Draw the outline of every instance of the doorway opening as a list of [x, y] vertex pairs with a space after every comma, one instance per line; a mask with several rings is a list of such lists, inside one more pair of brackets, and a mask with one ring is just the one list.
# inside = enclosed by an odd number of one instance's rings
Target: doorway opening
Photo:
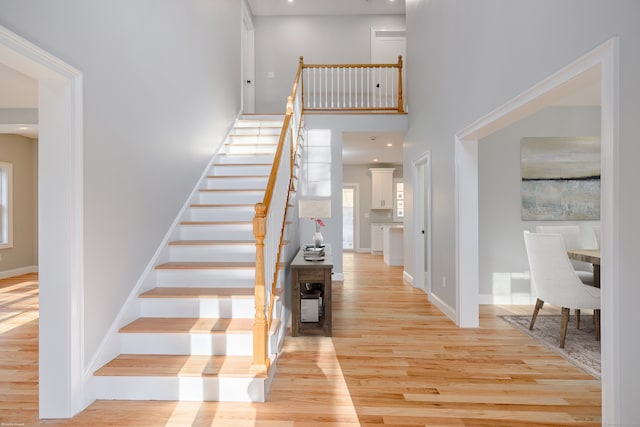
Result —
[[619, 205], [618, 197], [617, 158], [618, 135], [617, 122], [619, 95], [618, 40], [614, 38], [602, 44], [492, 112], [476, 121], [455, 135], [455, 153], [456, 241], [457, 298], [455, 320], [459, 327], [479, 327], [479, 304], [478, 155], [478, 141], [483, 138], [513, 123], [538, 111], [562, 95], [565, 91], [583, 83], [585, 77], [596, 70], [600, 76], [601, 122], [601, 234], [609, 238], [602, 241], [601, 250], [602, 258], [609, 261], [601, 269], [602, 336], [607, 338], [607, 345], [602, 345], [602, 397], [603, 419], [615, 419], [620, 405], [619, 391], [615, 385], [620, 384], [621, 372], [617, 361], [619, 357], [621, 344], [620, 329], [621, 320], [616, 309], [619, 300], [618, 275], [618, 258], [613, 244], [618, 238], [618, 226], [615, 214]]
[[342, 200], [342, 246], [344, 252], [351, 252], [356, 251], [359, 246], [358, 220], [358, 184], [353, 184], [343, 183]]

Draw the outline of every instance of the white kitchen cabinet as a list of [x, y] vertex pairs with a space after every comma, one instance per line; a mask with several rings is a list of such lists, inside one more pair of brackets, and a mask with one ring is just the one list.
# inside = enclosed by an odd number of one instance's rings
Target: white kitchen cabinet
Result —
[[394, 168], [370, 168], [371, 176], [371, 209], [394, 209], [393, 175]]
[[382, 254], [384, 248], [383, 237], [383, 232], [384, 224], [371, 224], [371, 254]]

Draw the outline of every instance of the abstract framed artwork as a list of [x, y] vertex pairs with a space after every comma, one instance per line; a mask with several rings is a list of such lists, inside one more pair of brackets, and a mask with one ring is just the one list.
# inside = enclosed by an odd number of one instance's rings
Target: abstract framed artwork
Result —
[[600, 220], [600, 137], [533, 137], [521, 139], [521, 189], [522, 203], [521, 210], [522, 220]]

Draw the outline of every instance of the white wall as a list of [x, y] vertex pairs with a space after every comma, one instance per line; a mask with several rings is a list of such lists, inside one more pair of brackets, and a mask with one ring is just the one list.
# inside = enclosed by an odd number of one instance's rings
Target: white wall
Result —
[[[521, 204], [520, 139], [527, 137], [600, 136], [600, 107], [549, 107], [479, 141], [478, 146], [478, 171], [479, 191], [482, 196], [479, 201], [479, 234], [480, 288], [481, 302], [506, 304], [513, 303], [530, 303], [531, 293], [530, 281], [527, 274], [528, 266], [522, 233], [523, 230], [535, 231], [536, 225], [550, 225], [556, 222], [521, 221]], [[576, 224], [580, 226], [583, 247], [595, 247], [592, 227], [599, 221], [561, 221], [562, 225]]]
[[[256, 112], [284, 112], [287, 97], [291, 94], [292, 87], [299, 61], [299, 56], [303, 56], [306, 63], [322, 64], [341, 63], [370, 63], [370, 54], [371, 46], [370, 31], [372, 26], [405, 26], [404, 16], [400, 15], [378, 16], [369, 15], [365, 16], [254, 16], [256, 47]], [[268, 78], [268, 72], [274, 72], [274, 78]]]
[[[598, 0], [549, 0], [527, 1], [497, 0], [409, 0], [407, 4], [408, 58], [408, 102], [410, 106], [409, 129], [405, 138], [405, 182], [411, 183], [409, 164], [412, 158], [429, 149], [432, 155], [433, 209], [433, 275], [435, 284], [444, 276], [453, 284], [456, 272], [454, 173], [454, 134], [612, 37], [619, 36], [620, 57], [619, 151], [618, 166], [620, 204], [616, 224], [619, 235], [610, 237], [614, 253], [618, 254], [619, 278], [619, 305], [615, 315], [620, 317], [621, 349], [613, 364], [621, 369], [606, 392], [615, 394], [614, 407], [607, 407], [605, 415], [620, 424], [632, 425], [640, 422], [640, 408], [634, 399], [640, 392], [640, 371], [636, 369], [640, 354], [636, 326], [640, 321], [637, 303], [640, 299], [640, 289], [637, 285], [637, 243], [640, 239], [640, 199], [636, 196], [639, 177], [640, 144], [636, 142], [640, 129], [640, 61], [640, 27], [636, 24], [640, 11], [640, 2], [629, 0], [606, 2]], [[435, 295], [453, 307], [456, 303], [455, 287], [434, 287]], [[411, 235], [413, 220], [407, 217], [405, 235]], [[407, 212], [411, 213], [411, 187], [407, 188]], [[405, 270], [411, 265], [411, 257], [406, 257]]]
[[3, 2], [0, 23], [41, 48], [69, 63], [83, 72], [85, 264], [84, 310], [85, 314], [85, 360], [89, 360], [169, 227], [240, 108], [240, 3], [232, 0], [174, 2], [153, 0], [96, 2], [65, 0], [55, 2], [7, 0]]

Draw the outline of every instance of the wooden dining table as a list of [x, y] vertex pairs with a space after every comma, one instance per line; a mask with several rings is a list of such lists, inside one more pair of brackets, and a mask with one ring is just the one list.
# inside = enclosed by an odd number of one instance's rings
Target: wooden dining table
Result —
[[572, 250], [567, 250], [568, 256], [571, 259], [578, 261], [587, 262], [593, 264], [594, 282], [594, 286], [600, 288], [600, 249], [570, 249]]

